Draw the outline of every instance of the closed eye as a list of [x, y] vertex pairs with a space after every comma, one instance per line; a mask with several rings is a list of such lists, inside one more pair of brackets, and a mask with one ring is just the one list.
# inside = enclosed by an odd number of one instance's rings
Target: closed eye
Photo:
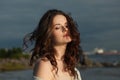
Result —
[[61, 28], [61, 25], [59, 24], [55, 24], [54, 26], [56, 30]]
[[66, 29], [67, 28], [69, 27], [67, 21], [65, 24]]

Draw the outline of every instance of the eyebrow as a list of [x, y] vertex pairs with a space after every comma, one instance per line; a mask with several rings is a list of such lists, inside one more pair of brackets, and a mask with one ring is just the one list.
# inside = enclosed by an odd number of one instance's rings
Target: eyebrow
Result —
[[62, 25], [60, 24], [55, 24], [54, 26], [58, 25]]
[[[59, 24], [55, 24], [54, 26], [58, 25], [62, 25], [58, 23]], [[67, 23], [66, 21], [65, 26]]]

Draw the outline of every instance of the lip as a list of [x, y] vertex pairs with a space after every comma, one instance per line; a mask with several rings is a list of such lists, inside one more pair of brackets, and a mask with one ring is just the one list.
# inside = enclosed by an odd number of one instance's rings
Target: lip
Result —
[[69, 35], [67, 32], [64, 36], [63, 34], [63, 37], [68, 37]]

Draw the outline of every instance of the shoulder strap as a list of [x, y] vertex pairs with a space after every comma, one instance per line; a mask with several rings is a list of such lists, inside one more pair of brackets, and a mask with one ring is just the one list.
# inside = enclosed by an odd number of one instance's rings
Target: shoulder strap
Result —
[[78, 79], [74, 79], [77, 80], [82, 80], [81, 77], [80, 72], [76, 67], [75, 69], [76, 73], [77, 71]]

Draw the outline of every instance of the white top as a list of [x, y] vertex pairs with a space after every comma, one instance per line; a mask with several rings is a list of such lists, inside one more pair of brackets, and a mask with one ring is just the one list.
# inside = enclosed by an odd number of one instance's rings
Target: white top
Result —
[[[81, 77], [79, 70], [76, 68], [74, 69], [76, 70], [78, 75], [78, 79], [76, 78], [75, 80], [82, 80]], [[33, 80], [44, 80], [41, 78], [36, 76], [32, 77], [35, 79]]]

